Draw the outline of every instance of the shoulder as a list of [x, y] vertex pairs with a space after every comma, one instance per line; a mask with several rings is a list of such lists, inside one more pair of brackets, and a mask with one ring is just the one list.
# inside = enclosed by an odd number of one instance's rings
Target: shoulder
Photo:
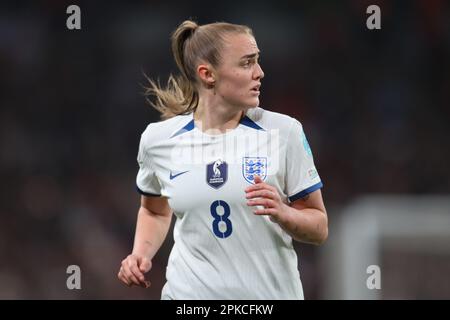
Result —
[[166, 120], [155, 122], [148, 124], [146, 128], [142, 133], [141, 137], [141, 141], [148, 147], [157, 143], [165, 140], [170, 138], [178, 131], [183, 128], [191, 122], [192, 117], [189, 113], [188, 115], [179, 115]]
[[299, 120], [287, 115], [280, 113], [271, 111], [258, 107], [257, 108], [249, 109], [246, 115], [254, 122], [263, 129], [267, 131], [274, 130], [279, 130], [281, 136], [287, 138], [291, 131], [302, 126]]

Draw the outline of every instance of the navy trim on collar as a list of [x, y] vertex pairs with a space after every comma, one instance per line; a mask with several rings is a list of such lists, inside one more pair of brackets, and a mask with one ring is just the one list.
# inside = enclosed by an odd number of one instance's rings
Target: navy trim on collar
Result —
[[[244, 116], [240, 121], [239, 123], [243, 125], [254, 129], [266, 131], [264, 129], [257, 124], [247, 116]], [[192, 130], [196, 127], [195, 126], [194, 119], [193, 119], [182, 128], [173, 134], [170, 138], [172, 138], [179, 135]]]
[[241, 119], [240, 124], [259, 130], [261, 130], [265, 131], [264, 129], [257, 124], [247, 116], [245, 116]]
[[171, 138], [175, 137], [176, 136], [192, 130], [195, 128], [194, 119], [191, 120], [191, 121], [182, 128], [172, 135]]

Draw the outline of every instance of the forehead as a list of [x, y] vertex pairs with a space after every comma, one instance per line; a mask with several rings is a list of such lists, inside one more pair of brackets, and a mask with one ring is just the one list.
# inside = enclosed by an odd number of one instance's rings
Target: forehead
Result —
[[224, 52], [223, 56], [226, 60], [226, 57], [231, 57], [234, 59], [239, 59], [246, 55], [258, 53], [259, 51], [256, 41], [253, 36], [246, 34], [231, 34], [226, 36], [225, 40], [226, 39], [224, 47]]

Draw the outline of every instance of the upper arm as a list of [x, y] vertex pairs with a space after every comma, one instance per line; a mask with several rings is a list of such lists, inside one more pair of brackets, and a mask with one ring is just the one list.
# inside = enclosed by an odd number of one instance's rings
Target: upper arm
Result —
[[313, 193], [322, 187], [322, 183], [314, 163], [312, 152], [302, 127], [301, 123], [294, 119], [288, 133], [286, 144], [286, 155], [285, 192], [290, 202], [294, 202], [299, 199], [303, 198], [307, 195]]
[[154, 214], [168, 217], [172, 215], [172, 210], [169, 205], [167, 198], [165, 197], [149, 196], [141, 195], [141, 206], [149, 211]]
[[326, 215], [326, 209], [323, 201], [322, 194], [320, 189], [310, 193], [304, 197], [296, 200], [290, 203], [290, 206], [296, 209], [300, 210], [308, 208], [315, 209], [316, 209], [322, 212]]
[[139, 145], [139, 149], [137, 159], [139, 166], [139, 170], [136, 179], [136, 184], [138, 192], [145, 196], [161, 196], [161, 186], [154, 167], [151, 151], [151, 148], [149, 147], [151, 140], [151, 126], [150, 124], [142, 134]]

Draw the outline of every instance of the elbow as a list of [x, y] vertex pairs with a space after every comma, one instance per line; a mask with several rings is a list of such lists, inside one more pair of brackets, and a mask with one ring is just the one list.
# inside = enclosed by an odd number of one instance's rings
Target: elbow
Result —
[[328, 237], [328, 227], [326, 226], [319, 232], [317, 232], [309, 235], [303, 234], [299, 236], [294, 237], [294, 239], [300, 242], [302, 242], [310, 244], [317, 246], [324, 244]]
[[314, 222], [310, 223], [306, 230], [297, 230], [300, 229], [297, 225], [294, 232], [290, 233], [295, 240], [301, 242], [307, 243], [318, 246], [323, 245], [326, 241], [328, 237], [328, 219], [326, 211], [319, 210], [320, 212], [313, 217], [315, 218]]
[[320, 228], [320, 232], [318, 234], [315, 242], [313, 243], [318, 246], [323, 245], [326, 241], [328, 237], [328, 219], [326, 213], [324, 216], [324, 220], [322, 223], [322, 228]]
[[322, 231], [320, 235], [317, 239], [314, 244], [318, 246], [323, 245], [326, 241], [328, 237], [328, 226], [325, 226], [323, 231]]

